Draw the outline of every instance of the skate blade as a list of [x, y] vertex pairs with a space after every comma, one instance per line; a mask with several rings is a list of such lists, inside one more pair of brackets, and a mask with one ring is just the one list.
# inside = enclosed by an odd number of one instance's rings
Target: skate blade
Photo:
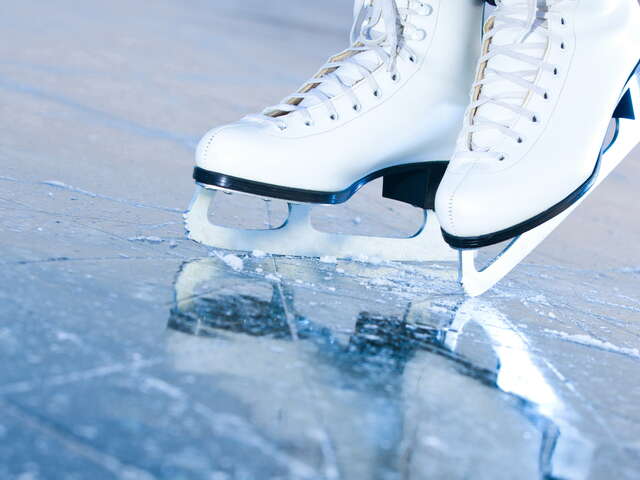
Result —
[[425, 211], [424, 223], [420, 231], [411, 237], [400, 238], [375, 237], [329, 233], [316, 230], [311, 223], [311, 215], [312, 205], [288, 203], [289, 214], [286, 222], [278, 228], [262, 230], [244, 230], [225, 227], [213, 224], [208, 217], [209, 209], [216, 195], [216, 190], [196, 185], [196, 191], [189, 209], [185, 216], [185, 225], [188, 237], [196, 242], [212, 247], [237, 251], [252, 251], [257, 250], [276, 255], [308, 257], [334, 257], [338, 259], [371, 259], [405, 261], [455, 261], [458, 255], [443, 239], [435, 214]]
[[479, 269], [476, 264], [477, 249], [459, 250], [459, 279], [466, 293], [473, 297], [479, 296], [493, 287], [522, 261], [527, 256], [573, 212], [608, 176], [637, 145], [640, 140], [640, 87], [640, 78], [636, 77], [631, 79], [623, 98], [629, 95], [632, 100], [635, 117], [615, 119], [617, 128], [611, 143], [603, 151], [601, 158], [599, 172], [591, 188], [577, 201], [565, 211], [541, 225], [515, 238], [485, 267]]

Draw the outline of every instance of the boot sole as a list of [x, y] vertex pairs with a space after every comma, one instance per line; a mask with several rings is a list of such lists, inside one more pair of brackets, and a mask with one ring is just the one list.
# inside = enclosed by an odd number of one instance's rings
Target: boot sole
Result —
[[193, 177], [196, 182], [206, 188], [211, 187], [269, 198], [289, 201], [295, 203], [334, 205], [346, 202], [362, 187], [373, 180], [383, 177], [383, 197], [400, 201], [420, 208], [433, 210], [436, 192], [448, 165], [447, 161], [434, 161], [407, 164], [386, 168], [372, 173], [359, 179], [344, 190], [336, 191], [319, 191], [294, 188], [254, 181], [207, 170], [200, 167], [194, 167]]

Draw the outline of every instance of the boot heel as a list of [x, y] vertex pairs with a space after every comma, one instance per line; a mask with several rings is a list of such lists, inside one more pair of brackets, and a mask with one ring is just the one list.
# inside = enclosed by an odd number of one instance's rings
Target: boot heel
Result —
[[382, 196], [391, 199], [406, 203], [419, 208], [425, 209], [434, 210], [435, 206], [435, 198], [437, 190], [447, 168], [448, 162], [440, 161], [425, 163], [418, 167], [397, 173], [391, 173], [383, 177], [383, 189]]
[[628, 89], [622, 97], [613, 114], [613, 119], [623, 119], [636, 120], [636, 114], [634, 108], [634, 104], [631, 89]]
[[612, 116], [613, 119], [621, 119], [636, 120], [638, 114], [640, 116], [640, 110], [638, 107], [640, 98], [640, 60], [629, 78], [625, 87], [626, 91], [621, 98]]

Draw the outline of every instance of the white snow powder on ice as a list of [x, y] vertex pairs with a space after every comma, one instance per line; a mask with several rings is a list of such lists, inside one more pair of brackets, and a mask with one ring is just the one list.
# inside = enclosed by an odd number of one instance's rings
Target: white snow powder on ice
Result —
[[337, 263], [337, 258], [332, 256], [323, 256], [318, 260], [323, 263], [330, 263], [334, 264]]
[[242, 271], [244, 268], [244, 261], [236, 255], [232, 254], [223, 255], [225, 254], [216, 253], [216, 256], [235, 271]]

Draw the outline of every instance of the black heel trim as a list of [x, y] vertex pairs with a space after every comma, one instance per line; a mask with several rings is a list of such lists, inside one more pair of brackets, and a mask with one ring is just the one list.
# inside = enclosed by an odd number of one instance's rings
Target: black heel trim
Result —
[[[422, 190], [421, 194], [424, 198], [422, 204], [428, 204], [430, 194], [435, 197], [435, 191], [442, 176], [438, 177], [440, 170], [446, 169], [447, 162], [423, 162], [400, 165], [383, 169], [372, 173], [358, 180], [344, 190], [336, 191], [318, 191], [287, 187], [255, 181], [223, 174], [198, 167], [194, 168], [193, 177], [196, 182], [205, 186], [217, 187], [228, 190], [265, 197], [284, 200], [293, 202], [330, 205], [343, 203], [350, 199], [362, 186], [380, 177], [392, 177], [391, 184], [399, 187], [403, 178], [408, 183], [411, 176], [418, 175], [424, 175], [424, 172], [432, 172], [427, 174], [426, 186], [433, 185], [437, 179], [433, 192]], [[396, 197], [405, 198], [402, 193], [393, 189], [387, 198], [393, 198], [404, 201]], [[421, 191], [417, 187], [412, 192], [413, 196], [407, 198], [413, 199]]]
[[625, 119], [634, 120], [636, 119], [635, 114], [632, 95], [631, 90], [627, 90], [621, 99], [614, 112], [612, 118], [617, 119]]
[[383, 182], [383, 197], [406, 203], [419, 208], [433, 210], [435, 209], [435, 198], [437, 190], [448, 166], [448, 162], [441, 161], [429, 163], [423, 170], [385, 175]]

